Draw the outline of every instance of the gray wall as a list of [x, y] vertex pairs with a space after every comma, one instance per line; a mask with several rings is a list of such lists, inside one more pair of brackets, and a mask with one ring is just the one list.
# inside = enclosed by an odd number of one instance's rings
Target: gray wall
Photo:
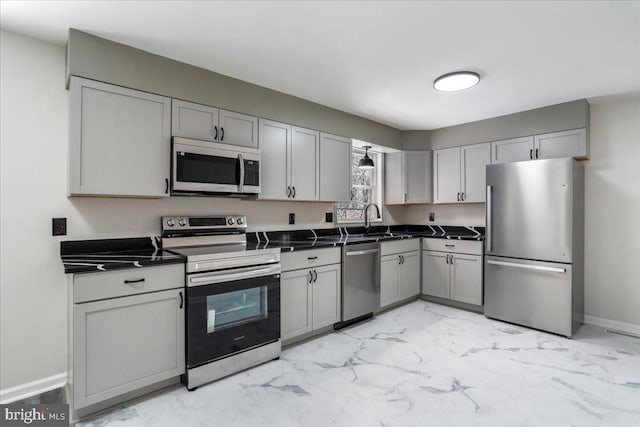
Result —
[[296, 97], [163, 57], [138, 49], [71, 29], [67, 49], [67, 76], [74, 75], [167, 96], [244, 113], [391, 147], [400, 149], [400, 130]]
[[402, 132], [401, 141], [403, 149], [438, 149], [483, 142], [493, 141], [578, 128], [589, 127], [589, 103], [584, 99], [541, 108], [444, 128], [428, 131], [414, 131]]

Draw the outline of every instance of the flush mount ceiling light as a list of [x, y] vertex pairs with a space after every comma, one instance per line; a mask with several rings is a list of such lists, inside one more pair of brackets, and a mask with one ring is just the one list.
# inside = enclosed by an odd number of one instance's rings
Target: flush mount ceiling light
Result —
[[358, 164], [358, 167], [364, 169], [371, 169], [375, 167], [373, 160], [368, 156], [368, 149], [373, 148], [369, 145], [367, 145], [362, 148], [365, 148], [365, 154]]
[[459, 71], [445, 74], [437, 78], [434, 82], [434, 88], [439, 91], [449, 92], [465, 90], [474, 86], [479, 82], [480, 78], [479, 74], [471, 71]]

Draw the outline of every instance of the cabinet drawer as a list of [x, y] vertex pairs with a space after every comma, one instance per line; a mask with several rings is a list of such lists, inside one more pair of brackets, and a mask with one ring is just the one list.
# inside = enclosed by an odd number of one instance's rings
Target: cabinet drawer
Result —
[[162, 266], [138, 268], [132, 269], [83, 274], [76, 274], [73, 279], [74, 293], [74, 303], [78, 303], [137, 294], [182, 287], [185, 283], [185, 272], [183, 263]]
[[483, 241], [473, 241], [461, 240], [443, 239], [423, 238], [423, 250], [440, 251], [446, 252], [463, 253], [479, 255], [482, 255]]
[[290, 252], [281, 254], [281, 259], [282, 271], [287, 271], [319, 266], [324, 265], [340, 263], [341, 261], [341, 252], [340, 248], [335, 248], [328, 248], [313, 250], [307, 250], [296, 252]]
[[420, 239], [414, 238], [411, 239], [392, 241], [381, 242], [381, 255], [383, 256], [391, 254], [420, 250]]

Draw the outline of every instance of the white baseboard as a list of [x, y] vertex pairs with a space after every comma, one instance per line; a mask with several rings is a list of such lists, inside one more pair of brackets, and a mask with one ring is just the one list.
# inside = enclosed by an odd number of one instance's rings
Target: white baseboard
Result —
[[640, 325], [610, 320], [593, 316], [585, 315], [584, 318], [584, 323], [618, 331], [629, 333], [640, 336]]
[[64, 372], [59, 374], [37, 380], [16, 386], [0, 390], [0, 404], [6, 404], [21, 400], [62, 387], [67, 383], [67, 373]]

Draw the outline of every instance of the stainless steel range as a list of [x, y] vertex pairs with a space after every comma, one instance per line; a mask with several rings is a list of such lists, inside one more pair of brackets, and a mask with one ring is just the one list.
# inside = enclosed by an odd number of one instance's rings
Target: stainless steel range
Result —
[[197, 217], [162, 217], [163, 247], [187, 257], [186, 274], [186, 369], [185, 384], [190, 391], [198, 386], [279, 357], [281, 351], [280, 330], [280, 249], [246, 250], [246, 216], [235, 216]]

